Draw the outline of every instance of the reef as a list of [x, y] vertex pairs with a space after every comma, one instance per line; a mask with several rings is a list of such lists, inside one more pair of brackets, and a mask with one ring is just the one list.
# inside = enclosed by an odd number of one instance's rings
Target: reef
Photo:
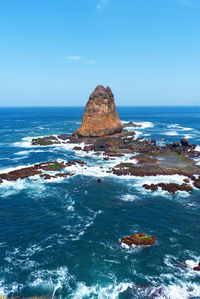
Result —
[[121, 238], [119, 242], [122, 243], [124, 243], [129, 246], [132, 246], [133, 244], [137, 246], [141, 245], [146, 246], [155, 244], [156, 239], [155, 236], [150, 237], [145, 234], [146, 233], [137, 233], [130, 236]]
[[178, 191], [182, 191], [191, 192], [193, 190], [192, 186], [185, 184], [180, 185], [175, 183], [160, 183], [156, 184], [150, 184], [152, 185], [144, 184], [143, 187], [147, 190], [156, 191], [160, 188], [164, 191], [166, 191], [172, 194], [176, 193]]
[[[182, 175], [190, 177], [196, 174], [200, 174], [200, 168], [191, 158], [187, 157], [186, 153], [179, 154], [175, 152], [150, 152], [137, 155], [130, 158], [130, 162], [126, 163], [121, 163], [112, 168], [112, 173], [119, 176], [123, 175], [140, 176], [146, 176], [167, 175], [176, 175], [174, 174]], [[134, 159], [134, 163], [131, 163], [131, 159]], [[136, 164], [135, 162], [136, 159]]]
[[[168, 143], [162, 146], [153, 139], [136, 138], [136, 133], [124, 129], [133, 127], [137, 128], [141, 126], [132, 122], [126, 123], [122, 126], [116, 110], [113, 93], [109, 87], [105, 88], [99, 84], [90, 96], [85, 109], [82, 122], [81, 127], [71, 135], [67, 134], [63, 134], [56, 136], [48, 136], [32, 139], [32, 145], [41, 146], [47, 146], [62, 144], [69, 144], [74, 145], [73, 151], [82, 151], [88, 153], [92, 152], [93, 155], [103, 155], [105, 161], [113, 159], [116, 157], [122, 157], [127, 154], [134, 155], [126, 162], [122, 162], [106, 171], [112, 173], [118, 176], [145, 176], [168, 175], [183, 175], [193, 180], [193, 186], [200, 189], [200, 179], [195, 178], [195, 175], [200, 175], [200, 168], [192, 158], [200, 157], [200, 152], [196, 150], [196, 145], [189, 143], [188, 139], [183, 138], [179, 141]], [[189, 181], [186, 177], [183, 184], [167, 184], [163, 182], [159, 184], [146, 184], [142, 187], [149, 190], [155, 191], [160, 188], [167, 191], [172, 194], [178, 191], [192, 191], [192, 186], [188, 185]], [[79, 145], [84, 144], [84, 146]]]
[[[84, 161], [78, 160], [70, 160], [66, 163], [62, 162], [52, 161], [36, 164], [32, 166], [26, 167], [25, 167], [5, 173], [0, 173], [0, 183], [2, 183], [5, 181], [15, 181], [19, 179], [23, 179], [31, 177], [38, 175], [45, 180], [52, 179], [50, 178], [66, 177], [74, 175], [74, 173], [68, 172], [56, 172], [71, 166], [74, 165], [78, 164], [83, 167], [86, 163]], [[51, 172], [55, 172], [52, 175]]]
[[200, 175], [197, 179], [195, 176], [193, 176], [190, 178], [194, 181], [193, 185], [197, 188], [200, 189]]

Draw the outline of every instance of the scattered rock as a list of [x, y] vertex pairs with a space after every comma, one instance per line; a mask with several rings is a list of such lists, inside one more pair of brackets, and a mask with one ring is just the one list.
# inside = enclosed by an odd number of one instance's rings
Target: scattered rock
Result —
[[58, 137], [52, 136], [47, 136], [40, 138], [32, 139], [32, 145], [37, 145], [44, 146], [56, 144], [60, 144], [60, 141], [56, 138]]
[[78, 151], [82, 150], [82, 148], [77, 146], [76, 146], [72, 149]]
[[143, 187], [144, 189], [153, 191], [157, 191], [158, 189], [158, 185], [154, 184], [148, 185], [149, 184], [144, 184]]
[[[113, 174], [120, 176], [122, 175], [143, 176], [169, 175], [176, 175], [174, 174], [183, 175], [189, 177], [193, 176], [192, 175], [200, 173], [200, 168], [191, 158], [187, 157], [186, 153], [179, 154], [176, 152], [167, 151], [163, 152], [150, 152], [137, 155], [131, 158], [138, 160], [137, 164], [129, 162], [123, 162], [113, 167], [112, 170]], [[188, 188], [192, 188], [189, 185]]]
[[196, 179], [195, 177], [195, 182], [193, 184], [196, 188], [200, 189], [200, 178]]
[[71, 160], [66, 163], [62, 162], [52, 161], [36, 164], [32, 166], [19, 169], [6, 173], [1, 173], [0, 176], [0, 183], [3, 183], [4, 179], [6, 181], [15, 181], [18, 179], [23, 179], [37, 175], [46, 180], [57, 177], [65, 177], [70, 176], [75, 174], [73, 173], [68, 173], [70, 172], [64, 173], [57, 173], [55, 174], [43, 173], [43, 171], [48, 171], [53, 172], [61, 170], [67, 167], [67, 166], [76, 165], [76, 163], [80, 164], [82, 166], [86, 164], [84, 161], [78, 160]]
[[68, 166], [70, 166], [78, 164], [82, 166], [86, 165], [86, 163], [84, 161], [80, 160], [70, 160], [65, 164]]
[[135, 122], [130, 121], [130, 122], [124, 124], [123, 126], [124, 128], [129, 127], [140, 128], [143, 126], [141, 125], [133, 123]]
[[182, 181], [185, 183], [189, 183], [189, 178], [188, 180], [187, 178]]
[[178, 191], [183, 191], [190, 192], [194, 189], [190, 186], [185, 184], [180, 185], [175, 183], [157, 183], [159, 184], [155, 184], [147, 185], [149, 184], [144, 184], [143, 187], [144, 188], [148, 190], [155, 191], [157, 191], [159, 187], [163, 190], [166, 191], [167, 191], [171, 194], [173, 194]]
[[181, 145], [184, 146], [188, 147], [189, 145], [188, 139], [186, 138], [182, 138], [181, 141]]
[[46, 180], [48, 180], [52, 178], [54, 176], [47, 174], [40, 174], [40, 177]]
[[119, 241], [122, 243], [124, 243], [128, 245], [129, 246], [133, 245], [133, 244], [137, 246], [142, 245], [146, 245], [144, 246], [151, 245], [155, 244], [155, 240], [156, 240], [155, 236], [149, 237], [148, 235], [147, 237], [145, 233], [137, 233], [133, 235], [128, 237], [124, 237]]
[[196, 271], [200, 271], [200, 263], [198, 263], [198, 266], [194, 267], [193, 270]]

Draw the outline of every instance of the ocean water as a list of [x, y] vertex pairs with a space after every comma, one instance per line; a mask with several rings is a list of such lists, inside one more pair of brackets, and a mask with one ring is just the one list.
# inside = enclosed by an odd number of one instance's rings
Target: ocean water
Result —
[[[200, 261], [200, 190], [195, 189], [189, 194], [184, 192], [171, 195], [163, 191], [152, 192], [143, 190], [142, 184], [161, 181], [168, 182], [182, 182], [184, 177], [177, 176], [133, 178], [113, 176], [104, 171], [111, 166], [119, 163], [120, 159], [130, 159], [127, 157], [105, 162], [101, 156], [97, 157], [81, 152], [75, 152], [70, 145], [39, 147], [30, 146], [30, 141], [32, 137], [73, 132], [80, 126], [84, 107], [73, 108], [0, 108], [0, 172], [44, 161], [78, 159], [84, 160], [90, 167], [84, 169], [80, 167], [75, 169], [76, 175], [69, 178], [46, 181], [31, 178], [0, 184], [0, 294], [6, 297], [19, 296], [37, 296], [49, 294], [55, 295], [59, 298], [165, 298], [173, 299], [200, 298], [200, 273], [191, 270]], [[186, 136], [191, 142], [200, 145], [200, 107], [118, 107], [119, 118], [124, 122], [131, 121], [138, 122], [143, 127], [134, 129], [139, 137], [154, 138], [161, 144], [178, 140]], [[157, 243], [151, 247], [125, 249], [118, 245], [119, 238], [141, 231], [156, 236]], [[97, 183], [97, 177], [102, 177], [102, 184]]]

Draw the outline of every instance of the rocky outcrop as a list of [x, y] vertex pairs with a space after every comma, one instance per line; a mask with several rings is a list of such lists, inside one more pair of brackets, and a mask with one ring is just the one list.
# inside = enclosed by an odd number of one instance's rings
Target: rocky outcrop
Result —
[[199, 262], [197, 267], [196, 265], [193, 269], [195, 271], [200, 271], [200, 264]]
[[135, 122], [130, 121], [130, 122], [124, 124], [123, 127], [126, 128], [132, 127], [133, 128], [141, 128], [142, 126], [142, 125], [134, 123]]
[[90, 96], [88, 101], [86, 105], [85, 112], [83, 116], [82, 125], [73, 135], [77, 137], [94, 137], [107, 136], [122, 132], [123, 127], [118, 116], [115, 105], [114, 100], [114, 95], [109, 87], [105, 88], [99, 84]]
[[178, 191], [183, 191], [190, 192], [194, 189], [189, 185], [185, 184], [180, 185], [175, 183], [159, 183], [157, 184], [150, 184], [152, 185], [144, 184], [143, 186], [146, 190], [157, 191], [159, 187], [160, 188], [164, 191], [166, 191], [170, 193], [171, 194], [173, 194]]
[[137, 246], [141, 245], [145, 245], [145, 246], [149, 245], [153, 245], [154, 244], [156, 239], [155, 240], [155, 236], [150, 237], [148, 236], [144, 233], [137, 233], [133, 235], [128, 237], [124, 237], [120, 239], [120, 243], [124, 243], [129, 246], [132, 246], [133, 244]]
[[[194, 161], [188, 157], [185, 153], [179, 154], [175, 152], [169, 152], [152, 152], [140, 154], [132, 157], [138, 163], [131, 163], [131, 159], [127, 162], [123, 162], [115, 166], [111, 169], [112, 173], [118, 176], [126, 175], [137, 176], [146, 176], [167, 175], [176, 175], [174, 174], [183, 175], [189, 177], [193, 176], [196, 174], [200, 175], [200, 166], [196, 165]], [[196, 186], [198, 181], [195, 177], [192, 179], [195, 180]], [[189, 186], [183, 188], [190, 191]], [[165, 188], [164, 184], [163, 186], [158, 186], [164, 188]], [[154, 185], [153, 188], [155, 187], [156, 192], [156, 188]]]
[[15, 181], [19, 179], [23, 179], [38, 175], [45, 180], [47, 180], [53, 178], [62, 177], [66, 177], [74, 175], [74, 173], [68, 172], [60, 172], [52, 174], [46, 173], [47, 171], [51, 173], [52, 172], [60, 171], [61, 170], [68, 167], [79, 164], [82, 167], [87, 164], [84, 161], [80, 160], [69, 160], [67, 163], [54, 161], [50, 161], [33, 165], [33, 166], [21, 168], [21, 169], [14, 170], [7, 173], [0, 173], [0, 183], [3, 183], [3, 181]]

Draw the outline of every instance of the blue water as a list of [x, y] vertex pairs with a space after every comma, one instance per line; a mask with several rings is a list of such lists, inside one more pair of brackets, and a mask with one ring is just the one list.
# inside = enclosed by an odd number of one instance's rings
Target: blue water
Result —
[[[65, 133], [71, 133], [80, 127], [84, 107], [64, 108], [0, 108], [0, 171], [50, 160], [82, 159], [91, 167], [69, 178], [51, 181], [35, 180], [31, 178], [19, 181], [0, 184], [0, 294], [9, 297], [16, 295], [27, 296], [54, 294], [61, 298], [155, 298], [155, 291], [159, 294], [157, 298], [200, 298], [200, 274], [191, 270], [199, 262], [200, 250], [200, 191], [195, 188], [191, 194], [183, 193], [172, 195], [160, 191], [153, 193], [143, 190], [142, 186], [144, 182], [152, 182], [160, 178], [122, 178], [102, 173], [100, 166], [109, 167], [111, 162], [117, 164], [118, 160], [110, 162], [97, 157], [74, 151], [65, 146], [31, 147], [30, 142], [31, 137]], [[200, 145], [200, 107], [118, 107], [120, 120], [138, 122], [144, 126], [136, 130], [139, 137], [156, 138], [160, 143], [176, 141], [185, 136], [193, 143]], [[144, 232], [157, 238], [156, 245], [146, 248], [134, 248], [127, 250], [120, 247], [117, 242], [123, 236], [131, 235], [136, 232]], [[182, 182], [183, 178], [177, 177], [165, 177], [165, 181], [173, 180]], [[96, 179], [102, 176], [102, 183], [98, 184]], [[187, 267], [179, 267], [186, 263]]]

